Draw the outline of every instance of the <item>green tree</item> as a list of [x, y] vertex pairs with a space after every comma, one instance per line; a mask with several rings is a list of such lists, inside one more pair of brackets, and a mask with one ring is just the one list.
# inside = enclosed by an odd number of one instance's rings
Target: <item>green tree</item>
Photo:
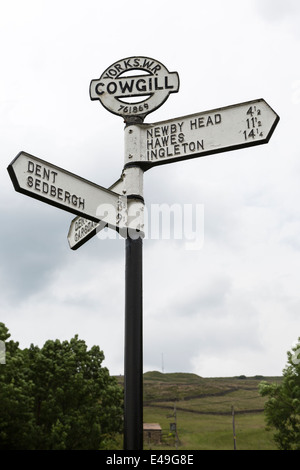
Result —
[[28, 379], [28, 375], [27, 364], [23, 353], [20, 349], [18, 343], [11, 340], [9, 342], [10, 334], [4, 324], [0, 322], [0, 340], [5, 342], [5, 364], [0, 364], [0, 450], [7, 449], [16, 450], [31, 449], [31, 439], [30, 437], [34, 427], [33, 404], [33, 384]]
[[266, 419], [268, 426], [275, 429], [274, 438], [277, 445], [280, 450], [300, 450], [300, 337], [297, 344], [291, 351], [287, 353], [288, 359], [287, 365], [283, 371], [283, 381], [279, 384], [270, 384], [262, 382], [259, 389], [262, 396], [268, 397], [265, 408]]
[[[89, 351], [84, 341], [79, 339], [77, 335], [69, 341], [48, 340], [42, 348], [32, 345], [28, 349], [20, 350], [17, 343], [7, 346], [7, 350], [15, 348], [13, 354], [9, 353], [5, 365], [1, 365], [1, 381], [4, 385], [5, 397], [7, 406], [11, 411], [14, 405], [10, 401], [9, 388], [13, 388], [15, 400], [22, 412], [17, 422], [20, 430], [17, 439], [13, 431], [16, 426], [12, 426], [12, 419], [6, 411], [4, 406], [0, 408], [0, 448], [29, 449], [46, 449], [86, 450], [103, 448], [103, 442], [110, 442], [116, 434], [120, 432], [122, 423], [122, 391], [114, 378], [110, 377], [108, 370], [101, 366], [105, 356], [98, 346], [93, 346]], [[12, 367], [13, 361], [17, 362], [16, 367]]]

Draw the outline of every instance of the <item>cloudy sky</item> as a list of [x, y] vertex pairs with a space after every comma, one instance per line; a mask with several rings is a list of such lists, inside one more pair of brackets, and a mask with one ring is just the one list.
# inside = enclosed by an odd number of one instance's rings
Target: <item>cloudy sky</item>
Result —
[[0, 0], [0, 29], [1, 59], [0, 92], [1, 216], [0, 313], [14, 340], [27, 348], [31, 343], [42, 346], [47, 339], [69, 340], [76, 334], [90, 346], [97, 344], [104, 352], [106, 365], [112, 374], [122, 374], [124, 357], [124, 240], [95, 237], [75, 252], [70, 249], [66, 238], [73, 215], [15, 192], [6, 169], [15, 156], [23, 150], [107, 188], [120, 177], [124, 160], [124, 126], [122, 118], [110, 113], [98, 102], [89, 100], [90, 80], [99, 78], [107, 67], [120, 59], [132, 56], [148, 56], [161, 62], [171, 71], [177, 71], [180, 78], [180, 92], [171, 95], [163, 106], [147, 116], [145, 122], [152, 123], [263, 97], [281, 118], [269, 144], [155, 167], [144, 174], [144, 193], [147, 210], [158, 204], [199, 207], [204, 211], [203, 244], [196, 250], [188, 249], [187, 239], [146, 238], [144, 244], [144, 371], [191, 372], [204, 376], [262, 375], [280, 375], [286, 363], [286, 355], [300, 335], [300, 184], [300, 153], [298, 140], [300, 125], [300, 4], [298, 0], [186, 0], [156, 0], [146, 3], [135, 0], [107, 2], [92, 0]]

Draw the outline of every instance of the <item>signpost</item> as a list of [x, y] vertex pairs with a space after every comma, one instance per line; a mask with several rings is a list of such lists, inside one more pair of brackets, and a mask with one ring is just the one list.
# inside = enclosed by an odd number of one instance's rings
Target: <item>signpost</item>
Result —
[[143, 173], [154, 166], [242, 148], [268, 143], [280, 118], [263, 99], [256, 100], [151, 124], [143, 124], [146, 115], [155, 110], [164, 103], [171, 93], [176, 93], [179, 89], [178, 72], [169, 72], [165, 66], [156, 60], [142, 56], [123, 59], [109, 66], [99, 78], [91, 81], [90, 96], [92, 100], [99, 100], [107, 110], [122, 117], [125, 122], [125, 142], [124, 165], [121, 178], [108, 189], [104, 188], [24, 152], [20, 153], [7, 168], [16, 191], [78, 215], [71, 223], [68, 235], [69, 247], [75, 251], [105, 226], [118, 231], [125, 239], [125, 300], [124, 419], [124, 450], [141, 450], [143, 446], [143, 335], [142, 331], [143, 317], [142, 254], [144, 227]]
[[68, 236], [67, 235], [69, 245], [72, 250], [76, 250], [93, 237], [96, 233], [102, 229], [101, 223], [95, 222], [86, 218], [78, 216], [72, 221], [69, 229]]
[[[102, 224], [80, 216], [76, 216], [71, 222], [68, 234], [68, 241], [69, 245], [72, 250], [76, 250], [93, 237], [97, 233], [104, 228]], [[111, 191], [117, 192], [119, 194], [127, 194], [124, 185], [124, 177], [122, 177], [108, 189]]]
[[[148, 113], [152, 112], [162, 105], [171, 93], [179, 92], [179, 78], [177, 72], [169, 72], [165, 66], [156, 60], [146, 57], [130, 57], [116, 62], [106, 69], [98, 80], [92, 80], [90, 86], [90, 96], [92, 100], [99, 100], [106, 109], [113, 113], [124, 117], [125, 121], [128, 123], [130, 119], [143, 120]], [[144, 73], [133, 76], [128, 74], [135, 70]], [[131, 98], [138, 98], [132, 102]]]
[[40, 200], [49, 204], [81, 216], [86, 217], [95, 222], [101, 221], [103, 227], [108, 226], [116, 230], [121, 230], [126, 228], [127, 219], [126, 212], [127, 198], [88, 181], [52, 164], [24, 152], [20, 152], [17, 156], [11, 163], [8, 168], [9, 173], [16, 191]]
[[131, 128], [129, 138], [136, 141], [139, 149], [136, 153], [136, 159], [127, 152], [125, 164], [137, 163], [146, 170], [154, 166], [218, 153], [266, 143], [268, 142], [280, 118], [263, 99], [260, 99], [200, 113], [189, 115], [166, 121], [149, 124], [137, 125]]

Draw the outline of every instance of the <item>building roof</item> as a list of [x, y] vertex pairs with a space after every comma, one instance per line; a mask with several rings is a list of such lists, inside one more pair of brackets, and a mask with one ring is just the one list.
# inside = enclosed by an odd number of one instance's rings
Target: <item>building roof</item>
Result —
[[143, 430], [146, 430], [150, 431], [150, 430], [152, 431], [157, 430], [161, 431], [161, 425], [160, 427], [159, 423], [143, 423]]

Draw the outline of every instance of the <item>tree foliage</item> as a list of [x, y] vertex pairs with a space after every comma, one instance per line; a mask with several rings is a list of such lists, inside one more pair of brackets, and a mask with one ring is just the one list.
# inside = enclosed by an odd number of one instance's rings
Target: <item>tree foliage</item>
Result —
[[122, 391], [114, 378], [110, 377], [108, 370], [102, 366], [104, 355], [97, 345], [89, 350], [83, 340], [78, 339], [77, 335], [69, 341], [48, 340], [42, 348], [32, 345], [27, 349], [21, 350], [18, 343], [7, 340], [10, 336], [6, 327], [0, 323], [0, 337], [6, 344], [6, 364], [0, 366], [0, 449], [37, 449], [98, 450], [115, 435], [121, 431], [122, 419]]
[[274, 438], [280, 450], [300, 450], [300, 353], [300, 337], [297, 345], [291, 351], [287, 353], [288, 359], [287, 367], [283, 371], [283, 381], [279, 384], [268, 384], [265, 382], [260, 383], [260, 392], [262, 396], [268, 397], [265, 408], [266, 419], [268, 426], [275, 429]]

